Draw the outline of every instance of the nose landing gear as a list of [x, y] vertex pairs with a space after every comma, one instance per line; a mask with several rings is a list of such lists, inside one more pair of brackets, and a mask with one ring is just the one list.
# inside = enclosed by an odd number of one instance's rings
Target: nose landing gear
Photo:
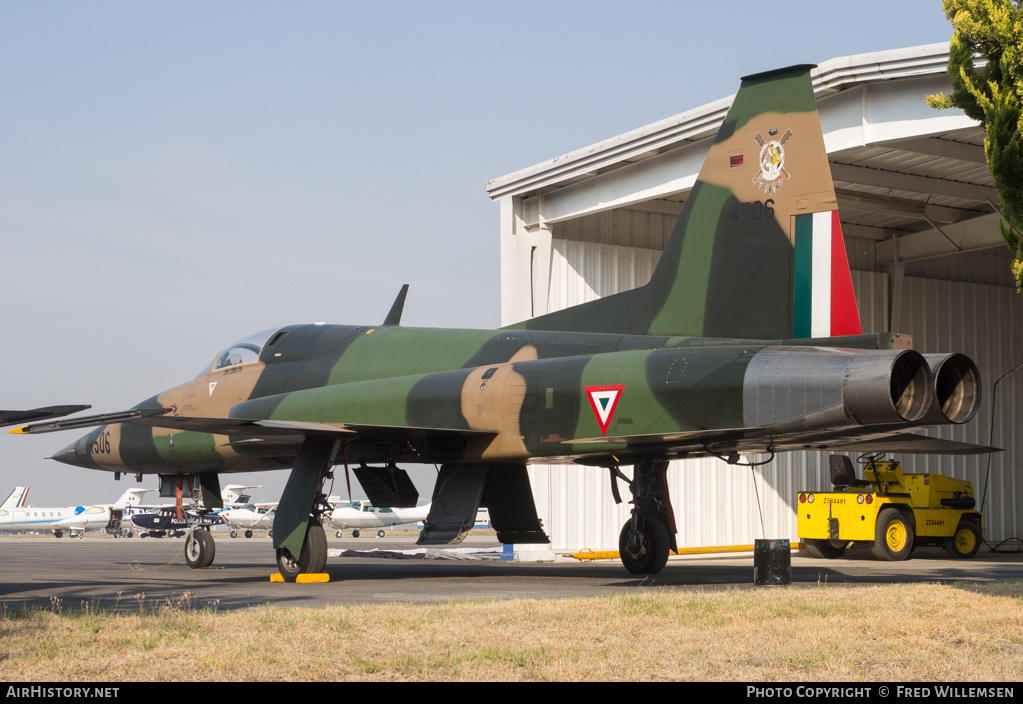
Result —
[[624, 567], [632, 574], [657, 574], [664, 568], [671, 550], [677, 550], [674, 517], [667, 489], [666, 477], [667, 461], [644, 460], [634, 465], [634, 478], [630, 481], [615, 467], [611, 468], [612, 492], [619, 503], [620, 499], [615, 482], [620, 478], [628, 482], [633, 495], [633, 506], [632, 517], [622, 528], [619, 541], [619, 553]]

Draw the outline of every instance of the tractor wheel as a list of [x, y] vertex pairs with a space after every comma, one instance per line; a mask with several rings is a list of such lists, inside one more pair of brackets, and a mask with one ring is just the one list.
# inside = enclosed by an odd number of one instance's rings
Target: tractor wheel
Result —
[[914, 523], [911, 515], [892, 507], [884, 508], [879, 514], [875, 528], [875, 540], [871, 550], [876, 559], [884, 561], [898, 561], [905, 560], [912, 551], [915, 537]]
[[981, 534], [974, 522], [962, 521], [958, 525], [953, 536], [946, 538], [944, 542], [945, 551], [952, 557], [958, 559], [966, 559], [974, 557], [979, 550], [982, 539]]
[[835, 545], [831, 540], [825, 539], [806, 539], [804, 542], [804, 549], [808, 557], [819, 559], [834, 559], [843, 556], [846, 549], [847, 542], [841, 541], [841, 545]]

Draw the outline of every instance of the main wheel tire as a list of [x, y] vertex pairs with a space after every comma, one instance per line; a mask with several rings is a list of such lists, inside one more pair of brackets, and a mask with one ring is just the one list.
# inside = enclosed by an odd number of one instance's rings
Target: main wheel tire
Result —
[[377, 533], [378, 538], [382, 538], [385, 537], [385, 532], [383, 529], [379, 529]]
[[360, 536], [360, 531], [356, 529], [352, 531], [352, 537], [355, 538], [359, 538]]
[[830, 539], [806, 539], [804, 542], [804, 549], [809, 557], [819, 559], [835, 559], [843, 556], [845, 552], [847, 544], [843, 541], [841, 545], [835, 545]]
[[208, 568], [213, 562], [215, 555], [215, 542], [211, 534], [207, 530], [199, 528], [192, 531], [186, 538], [184, 550], [186, 564], [193, 569], [201, 569]]
[[974, 523], [962, 520], [958, 525], [953, 536], [945, 539], [944, 544], [945, 551], [952, 557], [956, 559], [966, 559], [974, 557], [979, 550], [982, 540], [980, 531]]
[[620, 534], [619, 551], [622, 563], [629, 572], [635, 574], [655, 574], [660, 572], [666, 564], [670, 548], [668, 531], [660, 520], [649, 515], [639, 517], [637, 528], [634, 535], [632, 519], [625, 524]]
[[244, 534], [245, 538], [252, 538], [253, 534], [253, 532], [251, 529], [247, 529]]
[[911, 515], [892, 507], [884, 508], [879, 514], [875, 528], [875, 540], [871, 550], [876, 559], [884, 561], [898, 561], [905, 560], [912, 551], [915, 537], [914, 523]]
[[294, 582], [299, 574], [310, 574], [321, 573], [325, 568], [327, 556], [327, 544], [325, 532], [322, 525], [311, 523], [307, 529], [299, 559], [295, 560], [290, 551], [283, 547], [277, 549], [277, 562], [280, 573], [286, 582]]

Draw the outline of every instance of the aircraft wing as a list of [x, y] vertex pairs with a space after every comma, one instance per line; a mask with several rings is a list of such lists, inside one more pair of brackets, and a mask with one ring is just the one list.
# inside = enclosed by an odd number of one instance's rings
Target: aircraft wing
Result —
[[430, 435], [449, 435], [464, 438], [469, 436], [484, 437], [496, 435], [492, 431], [458, 430], [445, 428], [335, 423], [307, 421], [272, 420], [174, 415], [168, 407], [130, 410], [51, 422], [26, 425], [9, 431], [13, 433], [34, 434], [120, 423], [207, 433], [230, 436], [233, 441], [293, 438], [300, 441], [307, 434], [353, 435], [360, 434], [395, 440], [415, 440]]
[[8, 431], [25, 434], [36, 434], [122, 423], [228, 435], [251, 435], [255, 436], [298, 435], [311, 431], [333, 433], [346, 433], [355, 432], [338, 425], [317, 423], [200, 417], [177, 415], [170, 415], [172, 408], [149, 408], [94, 415], [45, 423], [30, 424]]
[[[125, 411], [87, 416], [44, 423], [35, 423], [12, 429], [9, 433], [30, 434], [53, 432], [63, 430], [85, 428], [121, 422], [127, 422], [144, 417], [167, 412], [171, 409], [159, 408], [150, 409], [133, 409]], [[81, 406], [80, 410], [91, 406]]]
[[486, 437], [496, 435], [490, 431], [458, 430], [446, 428], [317, 422], [311, 421], [268, 420], [230, 418], [210, 418], [186, 416], [154, 415], [126, 421], [134, 424], [226, 435], [231, 437], [232, 442], [248, 440], [256, 441], [266, 439], [283, 440], [293, 438], [299, 441], [308, 434], [353, 436], [357, 435], [370, 436], [380, 439], [403, 441], [418, 440], [430, 435], [435, 437], [441, 435], [463, 438], [470, 436]]
[[1000, 452], [1001, 448], [992, 447], [896, 431], [880, 425], [873, 433], [866, 427], [851, 432], [801, 433], [777, 433], [765, 428], [742, 428], [712, 431], [704, 430], [665, 434], [585, 438], [566, 441], [562, 444], [574, 446], [593, 445], [596, 453], [600, 446], [611, 446], [601, 454], [613, 452], [616, 457], [629, 457], [631, 452], [641, 450], [647, 454], [652, 448], [677, 457], [719, 456], [723, 458], [733, 453], [750, 454], [795, 450], [868, 451], [897, 452], [903, 454], [967, 455]]
[[25, 410], [0, 410], [0, 427], [23, 424], [72, 414], [90, 408], [90, 405], [58, 405]]

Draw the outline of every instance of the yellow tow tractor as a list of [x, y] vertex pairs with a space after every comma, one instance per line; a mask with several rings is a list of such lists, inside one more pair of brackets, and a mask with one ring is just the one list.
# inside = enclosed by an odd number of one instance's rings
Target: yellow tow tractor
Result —
[[883, 455], [864, 455], [859, 460], [866, 463], [864, 470], [865, 480], [856, 479], [851, 459], [843, 455], [832, 455], [829, 462], [834, 489], [830, 492], [801, 492], [798, 496], [798, 535], [808, 556], [820, 558], [839, 558], [852, 542], [869, 543], [876, 559], [890, 561], [905, 560], [916, 546], [941, 544], [950, 556], [961, 559], [971, 558], [978, 552], [982, 541], [982, 515], [977, 509], [971, 482], [931, 473], [904, 473], [897, 461], [882, 461]]

